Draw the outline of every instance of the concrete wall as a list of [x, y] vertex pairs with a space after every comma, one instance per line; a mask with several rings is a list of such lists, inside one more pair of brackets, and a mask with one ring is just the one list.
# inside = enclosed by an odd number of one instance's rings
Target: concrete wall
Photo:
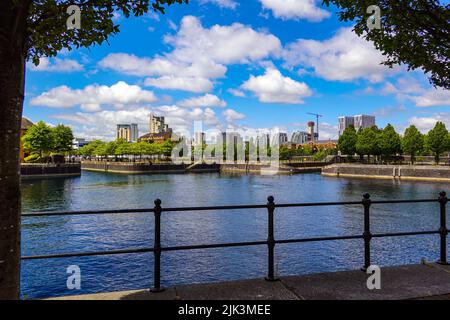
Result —
[[304, 173], [321, 172], [321, 168], [325, 164], [315, 163], [298, 163], [292, 164], [280, 163], [278, 167], [271, 168], [270, 165], [260, 164], [249, 164], [244, 163], [240, 164], [222, 164], [219, 169], [224, 172], [248, 173], [269, 174], [287, 174]]
[[82, 170], [104, 172], [131, 174], [153, 173], [157, 174], [162, 173], [174, 173], [197, 172], [219, 172], [219, 165], [198, 164], [194, 166], [191, 166], [187, 164], [150, 164], [128, 163], [109, 162], [83, 161], [81, 165]]
[[21, 164], [21, 175], [22, 179], [50, 178], [53, 177], [64, 177], [77, 176], [81, 175], [81, 168], [80, 164]]
[[413, 166], [403, 165], [399, 166], [389, 165], [372, 165], [350, 164], [332, 164], [334, 165], [327, 166], [322, 169], [322, 175], [326, 176], [343, 177], [357, 177], [368, 178], [391, 179], [419, 180], [430, 181], [450, 181], [450, 166]]

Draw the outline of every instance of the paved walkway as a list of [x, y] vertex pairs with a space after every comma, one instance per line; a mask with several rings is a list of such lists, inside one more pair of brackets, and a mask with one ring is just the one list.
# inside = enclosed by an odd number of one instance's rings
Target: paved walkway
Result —
[[298, 276], [281, 277], [280, 281], [270, 282], [260, 279], [226, 282], [211, 284], [204, 284], [186, 285], [168, 288], [163, 293], [151, 293], [147, 290], [143, 290], [64, 297], [53, 299], [61, 300], [315, 300], [319, 299], [334, 300], [380, 300], [429, 299], [450, 300], [450, 266], [443, 266], [435, 264], [428, 264], [424, 265], [416, 265], [381, 268], [381, 290], [368, 290], [366, 283], [369, 276], [361, 271], [349, 271]]

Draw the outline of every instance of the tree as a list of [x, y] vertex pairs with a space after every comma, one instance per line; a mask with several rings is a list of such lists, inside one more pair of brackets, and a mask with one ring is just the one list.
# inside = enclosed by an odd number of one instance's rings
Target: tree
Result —
[[356, 131], [353, 125], [351, 125], [345, 129], [343, 133], [339, 138], [338, 144], [338, 148], [343, 154], [348, 155], [354, 155], [356, 152], [356, 145], [358, 138]]
[[356, 151], [359, 155], [363, 156], [366, 155], [370, 157], [370, 155], [375, 155], [379, 154], [378, 139], [378, 135], [379, 131], [377, 127], [373, 125], [373, 127], [363, 129], [359, 131], [357, 136]]
[[406, 129], [403, 137], [401, 141], [403, 151], [411, 156], [411, 163], [414, 164], [415, 158], [416, 155], [420, 153], [423, 149], [424, 145], [424, 138], [423, 136], [417, 128], [413, 125], [412, 125]]
[[449, 134], [444, 123], [440, 122], [437, 122], [434, 128], [428, 132], [425, 140], [428, 149], [432, 152], [435, 157], [436, 164], [439, 164], [440, 159], [440, 155], [445, 151], [449, 150]]
[[71, 150], [72, 150], [73, 141], [74, 137], [73, 136], [72, 129], [69, 127], [63, 125], [59, 125], [52, 129], [53, 140], [53, 144], [52, 151], [59, 152], [57, 153], [63, 152], [67, 152]]
[[[364, 0], [324, 0], [323, 3], [327, 5], [334, 4], [340, 9], [339, 15], [341, 21], [352, 22], [356, 23], [354, 30], [358, 36], [364, 37], [367, 41], [373, 41], [376, 48], [386, 55], [387, 60], [383, 63], [389, 66], [404, 64], [408, 66], [408, 70], [422, 69], [425, 74], [430, 74], [430, 82], [434, 85], [450, 90], [450, 75], [448, 71], [450, 67], [450, 33], [448, 28], [450, 17], [450, 5], [438, 0], [379, 0], [375, 2]], [[381, 30], [376, 29], [368, 31], [367, 22], [372, 13], [367, 13], [368, 6], [377, 4], [381, 10]]]
[[74, 1], [34, 0], [1, 0], [0, 5], [0, 94], [0, 144], [6, 152], [0, 153], [0, 229], [2, 233], [0, 240], [0, 299], [15, 299], [19, 298], [20, 264], [20, 185], [19, 173], [20, 129], [25, 88], [25, 66], [28, 59], [37, 64], [42, 56], [50, 57], [55, 56], [62, 49], [72, 50], [73, 48], [86, 47], [96, 44], [100, 45], [111, 36], [119, 32], [119, 27], [113, 20], [115, 10], [127, 17], [131, 15], [140, 16], [148, 12], [150, 6], [154, 11], [163, 12], [166, 6], [175, 3], [189, 2], [185, 0], [142, 0], [138, 1], [126, 0], [80, 0], [76, 2], [82, 11], [82, 29], [67, 30], [66, 21], [68, 17], [67, 9]]
[[24, 149], [28, 150], [33, 153], [39, 153], [40, 157], [42, 158], [48, 154], [52, 150], [54, 143], [51, 127], [46, 124], [42, 121], [41, 121], [29, 128], [25, 135], [21, 138], [24, 144]]
[[400, 135], [395, 131], [394, 127], [389, 123], [379, 134], [378, 141], [378, 146], [380, 154], [387, 158], [398, 153], [401, 153], [401, 142]]
[[82, 156], [86, 156], [91, 157], [96, 155], [95, 152], [99, 146], [104, 144], [105, 143], [100, 140], [95, 140], [90, 143], [80, 148], [77, 153]]

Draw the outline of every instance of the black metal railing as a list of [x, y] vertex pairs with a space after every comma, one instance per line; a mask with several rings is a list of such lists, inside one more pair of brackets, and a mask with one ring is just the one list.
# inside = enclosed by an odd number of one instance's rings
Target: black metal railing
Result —
[[[364, 264], [361, 270], [365, 271], [371, 264], [371, 240], [374, 238], [408, 236], [427, 235], [440, 235], [440, 257], [438, 263], [447, 265], [447, 238], [449, 231], [446, 224], [446, 207], [448, 200], [446, 193], [442, 191], [437, 199], [401, 200], [372, 201], [369, 194], [364, 194], [362, 201], [280, 204], [276, 204], [273, 196], [268, 197], [268, 203], [264, 205], [248, 205], [226, 206], [198, 207], [161, 208], [161, 200], [156, 199], [154, 208], [144, 209], [111, 210], [93, 211], [63, 212], [43, 212], [22, 214], [24, 218], [76, 215], [96, 215], [138, 213], [153, 213], [155, 222], [154, 233], [154, 247], [146, 248], [88, 252], [66, 253], [46, 255], [24, 256], [21, 260], [28, 260], [75, 257], [143, 253], [154, 252], [154, 282], [151, 292], [160, 292], [164, 290], [161, 286], [161, 256], [163, 252], [202, 249], [236, 247], [268, 245], [268, 273], [265, 280], [276, 281], [274, 269], [275, 260], [274, 255], [276, 244], [283, 244], [342, 240], [362, 239], [364, 242]], [[242, 242], [196, 245], [188, 245], [163, 247], [161, 243], [161, 217], [163, 212], [211, 211], [224, 210], [243, 210], [246, 209], [267, 209], [268, 215], [268, 237], [266, 241]], [[310, 207], [329, 206], [339, 206], [342, 205], [362, 205], [364, 216], [364, 232], [360, 235], [356, 235], [276, 240], [274, 233], [274, 214], [276, 208]], [[381, 204], [404, 204], [407, 203], [440, 203], [440, 225], [439, 230], [372, 234], [370, 226], [370, 209], [372, 205]]]

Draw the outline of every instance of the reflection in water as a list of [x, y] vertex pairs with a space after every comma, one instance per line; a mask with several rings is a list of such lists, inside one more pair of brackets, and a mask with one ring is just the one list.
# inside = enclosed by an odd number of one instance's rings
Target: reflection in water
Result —
[[[362, 193], [370, 193], [373, 199], [401, 199], [437, 197], [438, 193], [448, 187], [446, 183], [402, 182], [389, 180], [341, 179], [323, 177], [319, 174], [311, 174], [288, 176], [268, 176], [223, 174], [153, 175], [121, 175], [85, 172], [78, 178], [35, 181], [24, 181], [22, 185], [23, 210], [27, 212], [46, 210], [82, 210], [136, 208], [152, 208], [154, 199], [161, 198], [163, 207], [239, 204], [265, 204], [269, 195], [274, 195], [277, 203], [361, 200]], [[91, 257], [34, 261], [25, 261], [22, 265], [22, 295], [37, 297], [144, 288], [151, 286], [153, 258], [150, 254]], [[147, 247], [153, 246], [153, 215], [142, 213], [121, 215], [26, 218], [23, 222], [22, 243], [24, 255]], [[262, 240], [267, 238], [267, 210], [239, 211], [164, 213], [162, 217], [162, 242], [164, 246]], [[262, 277], [266, 269], [266, 247], [235, 248], [164, 253], [162, 257], [162, 279], [165, 286], [178, 284]], [[362, 206], [333, 206], [277, 209], [275, 213], [276, 238], [283, 239], [306, 237], [362, 234]], [[331, 271], [360, 268], [363, 259], [362, 240], [302, 244], [276, 245], [276, 272], [284, 275]], [[375, 205], [370, 209], [373, 232], [385, 232], [438, 229], [439, 213], [437, 204]], [[382, 265], [417, 263], [422, 258], [436, 260], [438, 251], [438, 236], [423, 236], [402, 238], [373, 240], [373, 262]], [[74, 263], [82, 269], [82, 290], [75, 293], [66, 289], [66, 268]]]

